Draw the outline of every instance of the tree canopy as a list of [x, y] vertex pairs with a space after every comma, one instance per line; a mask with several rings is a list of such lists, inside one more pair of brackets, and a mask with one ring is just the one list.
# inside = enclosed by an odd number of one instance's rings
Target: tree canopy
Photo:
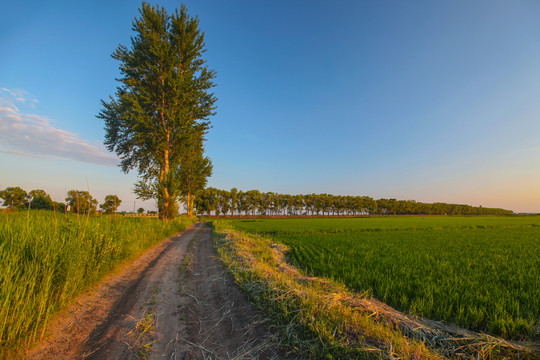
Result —
[[192, 216], [194, 212], [194, 199], [206, 186], [208, 177], [211, 176], [213, 167], [211, 160], [203, 155], [203, 148], [202, 141], [196, 141], [191, 143], [186, 152], [185, 152], [180, 165], [176, 170], [175, 178], [177, 179], [179, 186], [179, 192], [186, 205], [187, 215]]
[[23, 209], [40, 210], [54, 210], [62, 212], [65, 210], [65, 204], [53, 201], [50, 195], [41, 189], [32, 190], [28, 193], [23, 189], [19, 187], [8, 187], [0, 192], [0, 198], [4, 199], [3, 205], [13, 210]]
[[67, 194], [66, 201], [69, 207], [70, 211], [80, 214], [89, 213], [95, 213], [98, 201], [93, 198], [88, 191], [70, 190]]
[[29, 201], [31, 197], [26, 191], [19, 187], [8, 187], [0, 192], [0, 196], [4, 201], [3, 205], [11, 209], [19, 209], [27, 207]]
[[206, 188], [198, 194], [195, 199], [196, 212], [200, 214], [231, 215], [277, 215], [281, 216], [298, 215], [308, 216], [319, 215], [347, 216], [364, 215], [481, 215], [496, 214], [501, 215], [512, 214], [512, 211], [498, 208], [475, 207], [471, 205], [439, 203], [424, 203], [411, 200], [382, 199], [376, 200], [367, 196], [347, 196], [327, 194], [313, 194], [297, 195], [279, 194], [271, 192], [264, 193], [257, 190], [239, 191], [235, 188], [229, 191], [212, 188]]
[[214, 85], [215, 72], [207, 67], [202, 55], [205, 51], [204, 34], [199, 28], [199, 19], [188, 16], [185, 5], [170, 15], [163, 9], [143, 2], [139, 17], [133, 21], [133, 35], [130, 48], [120, 45], [111, 56], [120, 62], [120, 84], [114, 97], [102, 102], [103, 109], [97, 116], [105, 121], [105, 145], [122, 159], [120, 165], [124, 173], [137, 168], [140, 179], [134, 190], [142, 198], [156, 198], [160, 215], [163, 220], [176, 216], [176, 201], [181, 194], [176, 169], [192, 159], [185, 156], [194, 143], [201, 144], [210, 125], [209, 117], [214, 114], [216, 98], [209, 91]]
[[44, 190], [40, 189], [36, 189], [29, 192], [30, 197], [31, 195], [30, 208], [32, 209], [36, 209], [53, 210], [55, 207], [55, 205], [49, 194], [47, 194]]
[[121, 201], [117, 195], [107, 195], [104, 200], [104, 203], [100, 204], [100, 208], [102, 209], [105, 214], [112, 214], [116, 213], [117, 210], [122, 201]]

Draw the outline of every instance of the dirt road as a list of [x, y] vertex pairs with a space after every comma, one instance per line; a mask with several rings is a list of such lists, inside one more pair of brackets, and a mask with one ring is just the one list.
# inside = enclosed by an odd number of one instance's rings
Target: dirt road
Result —
[[268, 359], [294, 358], [276, 347], [276, 337], [269, 331], [269, 323], [244, 296], [222, 264], [212, 244], [211, 229], [206, 224], [197, 224], [182, 233], [151, 249], [119, 273], [107, 279], [95, 289], [77, 299], [72, 306], [58, 316], [47, 328], [45, 338], [23, 355], [28, 359]]

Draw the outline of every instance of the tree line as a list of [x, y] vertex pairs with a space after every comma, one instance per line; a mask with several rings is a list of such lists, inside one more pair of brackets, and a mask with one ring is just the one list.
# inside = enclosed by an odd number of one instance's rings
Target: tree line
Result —
[[[376, 200], [368, 196], [348, 196], [325, 194], [290, 195], [271, 192], [261, 192], [257, 190], [240, 191], [235, 188], [228, 191], [209, 187], [197, 193], [193, 199], [193, 213], [204, 215], [287, 216], [347, 216], [370, 215], [502, 215], [513, 214], [512, 211], [499, 208], [476, 207], [462, 204], [434, 203], [424, 203], [411, 200], [381, 199]], [[0, 198], [4, 200], [3, 206], [13, 210], [28, 209], [42, 209], [83, 214], [96, 213], [98, 208], [98, 202], [88, 191], [72, 190], [67, 192], [65, 203], [56, 202], [43, 190], [39, 189], [28, 192], [19, 187], [8, 187], [0, 192]], [[122, 202], [117, 195], [107, 195], [99, 208], [104, 214], [114, 214]], [[145, 210], [140, 208], [137, 212], [141, 214]]]
[[235, 188], [228, 191], [210, 187], [203, 190], [195, 197], [195, 206], [197, 214], [218, 215], [231, 215], [296, 216], [332, 215], [336, 216], [379, 215], [498, 215], [513, 214], [514, 211], [497, 208], [476, 207], [468, 205], [440, 203], [424, 203], [411, 200], [382, 199], [376, 200], [368, 196], [346, 196], [327, 194], [290, 195], [271, 192], [262, 192], [258, 190], [240, 191]]
[[[92, 197], [89, 191], [69, 190], [66, 194], [65, 203], [53, 201], [50, 195], [41, 189], [32, 190], [28, 192], [19, 187], [8, 187], [0, 192], [0, 198], [4, 200], [3, 206], [11, 210], [31, 209], [52, 210], [62, 212], [71, 212], [81, 214], [96, 213], [98, 204], [98, 201]], [[115, 214], [122, 201], [115, 195], [106, 195], [103, 204], [99, 204], [101, 211], [106, 214]]]

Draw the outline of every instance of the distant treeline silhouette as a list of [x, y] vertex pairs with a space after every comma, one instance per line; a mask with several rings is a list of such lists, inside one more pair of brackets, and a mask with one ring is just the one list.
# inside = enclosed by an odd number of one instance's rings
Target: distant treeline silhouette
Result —
[[411, 200], [382, 199], [376, 200], [367, 196], [347, 196], [323, 194], [292, 195], [269, 192], [261, 192], [257, 190], [240, 191], [235, 188], [228, 191], [210, 187], [201, 191], [195, 199], [195, 206], [198, 214], [219, 215], [250, 215], [297, 216], [332, 215], [336, 216], [375, 215], [500, 215], [513, 214], [514, 211], [497, 208], [476, 207], [468, 205], [440, 203], [424, 203]]

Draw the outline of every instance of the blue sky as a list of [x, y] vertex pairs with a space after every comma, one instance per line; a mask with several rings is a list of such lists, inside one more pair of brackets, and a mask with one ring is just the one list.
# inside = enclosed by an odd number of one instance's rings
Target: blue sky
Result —
[[[207, 152], [215, 166], [208, 185], [220, 188], [258, 189], [283, 193], [327, 193], [457, 203], [507, 208], [518, 212], [540, 211], [540, 3], [534, 1], [205, 1], [184, 1], [191, 15], [197, 15], [206, 37], [208, 65], [217, 71], [217, 115], [212, 118], [213, 127], [208, 135]], [[135, 207], [155, 208], [154, 204], [136, 200], [131, 191], [137, 173], [124, 174], [114, 165], [118, 160], [103, 148], [103, 122], [95, 117], [100, 110], [100, 101], [115, 92], [118, 63], [109, 56], [119, 44], [130, 45], [131, 25], [141, 3], [130, 1], [1, 1], [0, 21], [0, 157], [0, 188], [19, 185], [27, 190], [42, 188], [61, 201], [66, 189], [89, 189], [101, 203], [106, 194], [119, 194], [125, 210]], [[160, 4], [171, 12], [181, 2], [163, 0]]]

